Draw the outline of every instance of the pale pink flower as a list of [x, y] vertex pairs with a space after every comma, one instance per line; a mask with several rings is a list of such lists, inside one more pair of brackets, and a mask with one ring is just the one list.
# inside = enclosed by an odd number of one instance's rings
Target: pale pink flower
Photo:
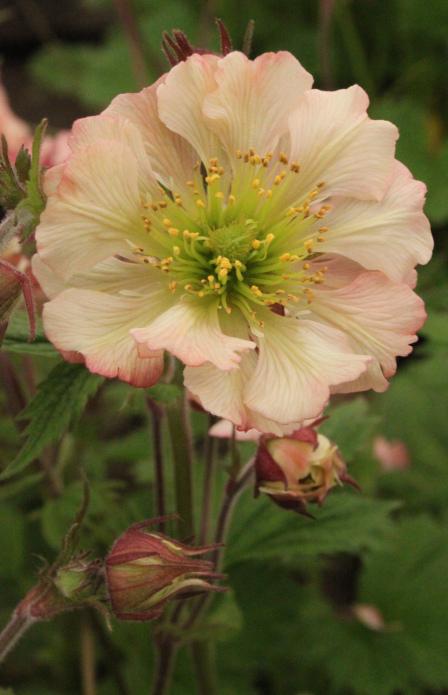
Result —
[[281, 434], [322, 413], [332, 391], [384, 390], [396, 368], [396, 355], [407, 356], [425, 317], [423, 304], [411, 289], [413, 267], [430, 259], [432, 243], [428, 222], [422, 211], [425, 189], [394, 157], [397, 129], [388, 122], [371, 120], [367, 115], [368, 97], [358, 85], [329, 93], [311, 88], [312, 78], [289, 52], [267, 53], [252, 61], [237, 51], [222, 57], [194, 54], [141, 93], [119, 95], [101, 115], [76, 121], [70, 141], [72, 152], [66, 163], [49, 171], [47, 179], [48, 204], [37, 232], [38, 255], [33, 268], [51, 300], [44, 309], [44, 325], [49, 338], [61, 351], [82, 356], [89, 370], [145, 387], [155, 383], [163, 371], [163, 350], [168, 350], [186, 364], [185, 384], [206, 409], [233, 422], [239, 428]]
[[380, 463], [383, 470], [387, 472], [395, 470], [403, 470], [409, 467], [410, 463], [410, 458], [408, 450], [404, 442], [397, 440], [390, 441], [380, 435], [374, 439], [373, 448], [374, 454]]
[[[10, 159], [13, 163], [17, 154], [22, 146], [31, 151], [33, 136], [31, 127], [23, 120], [18, 117], [11, 109], [7, 93], [0, 82], [0, 134], [4, 135], [8, 144], [8, 148]], [[63, 163], [70, 153], [68, 143], [69, 131], [65, 130], [61, 130], [55, 136], [46, 136], [42, 142], [41, 155], [41, 161], [44, 166], [48, 167]]]

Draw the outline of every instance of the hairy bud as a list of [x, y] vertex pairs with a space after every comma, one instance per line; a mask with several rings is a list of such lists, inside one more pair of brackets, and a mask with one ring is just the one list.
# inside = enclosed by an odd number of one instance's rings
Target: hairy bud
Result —
[[212, 584], [207, 580], [223, 578], [223, 575], [213, 572], [213, 564], [209, 561], [194, 558], [213, 549], [217, 546], [191, 547], [157, 532], [150, 531], [147, 527], [158, 521], [154, 519], [133, 525], [115, 542], [106, 560], [106, 579], [112, 610], [116, 617], [123, 620], [151, 620], [160, 616], [166, 603], [171, 599], [185, 598], [199, 593], [211, 591], [224, 591], [224, 588]]
[[278, 505], [306, 515], [307, 503], [311, 502], [322, 503], [330, 490], [336, 485], [346, 482], [356, 486], [355, 482], [348, 476], [345, 464], [336, 445], [332, 443], [323, 435], [317, 433], [311, 426], [301, 429], [289, 436], [280, 438], [261, 437], [255, 463], [256, 477], [256, 491], [268, 494]]

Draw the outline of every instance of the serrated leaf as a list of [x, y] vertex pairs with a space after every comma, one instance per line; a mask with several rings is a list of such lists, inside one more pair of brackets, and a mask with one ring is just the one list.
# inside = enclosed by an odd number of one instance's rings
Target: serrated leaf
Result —
[[14, 460], [0, 475], [0, 479], [7, 478], [20, 472], [39, 455], [50, 442], [58, 440], [70, 425], [81, 415], [90, 396], [94, 394], [104, 379], [91, 373], [83, 365], [61, 362], [53, 369], [45, 380], [40, 384], [36, 395], [21, 414], [20, 418], [30, 420], [24, 432], [26, 440], [22, 448]]
[[322, 508], [315, 507], [309, 508], [315, 518], [309, 519], [278, 508], [266, 498], [252, 500], [247, 492], [243, 499], [239, 501], [237, 514], [229, 538], [226, 560], [229, 565], [249, 560], [277, 558], [293, 561], [304, 555], [315, 555], [320, 553], [355, 552], [368, 548], [376, 547], [391, 525], [390, 515], [400, 504], [396, 502], [371, 499], [357, 493], [334, 491], [326, 500]]

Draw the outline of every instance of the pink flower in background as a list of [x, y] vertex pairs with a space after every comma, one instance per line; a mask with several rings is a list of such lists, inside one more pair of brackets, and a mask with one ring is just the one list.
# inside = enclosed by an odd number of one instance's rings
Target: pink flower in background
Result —
[[410, 458], [408, 450], [404, 442], [398, 440], [390, 441], [382, 437], [376, 437], [373, 443], [374, 454], [380, 463], [382, 468], [385, 472], [396, 470], [403, 470], [410, 466]]
[[[8, 144], [9, 153], [11, 161], [14, 162], [16, 156], [22, 145], [29, 150], [31, 150], [33, 136], [32, 130], [28, 124], [17, 116], [11, 109], [9, 102], [8, 96], [4, 88], [0, 83], [0, 134], [4, 135]], [[70, 152], [68, 141], [69, 131], [63, 130], [58, 132], [55, 136], [46, 136], [42, 144], [41, 153], [41, 160], [43, 165], [48, 167], [53, 166], [62, 162], [67, 158]]]
[[407, 356], [425, 317], [424, 305], [412, 290], [414, 266], [428, 261], [433, 247], [428, 222], [422, 211], [426, 189], [394, 158], [397, 129], [390, 123], [367, 117], [368, 97], [358, 85], [329, 93], [311, 88], [312, 78], [289, 52], [267, 53], [252, 61], [237, 51], [222, 57], [194, 54], [141, 93], [119, 95], [101, 115], [76, 121], [70, 140], [71, 153], [66, 162], [47, 172], [48, 204], [38, 229], [34, 271], [50, 299], [43, 312], [46, 335], [62, 353], [84, 360], [89, 370], [143, 387], [156, 383], [163, 370], [163, 353], [166, 349], [185, 363], [185, 385], [207, 410], [231, 421], [239, 428], [279, 434], [296, 430], [299, 424], [320, 415], [331, 393], [386, 389], [396, 367], [396, 356]]

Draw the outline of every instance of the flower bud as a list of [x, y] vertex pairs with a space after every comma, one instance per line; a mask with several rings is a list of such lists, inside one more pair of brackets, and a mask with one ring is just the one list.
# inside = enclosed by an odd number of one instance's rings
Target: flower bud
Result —
[[222, 578], [223, 575], [213, 572], [213, 562], [194, 558], [212, 550], [217, 546], [191, 547], [157, 532], [150, 531], [147, 527], [158, 520], [149, 520], [132, 526], [120, 536], [113, 546], [106, 560], [106, 579], [112, 610], [116, 617], [123, 620], [150, 620], [160, 616], [167, 601], [174, 598], [186, 598], [206, 591], [224, 591], [224, 588], [212, 584], [207, 580]]
[[356, 486], [355, 482], [348, 476], [345, 464], [336, 445], [332, 443], [323, 435], [318, 433], [311, 427], [305, 427], [286, 437], [279, 438], [261, 437], [255, 463], [256, 479], [256, 491], [268, 494], [279, 506], [306, 514], [307, 503], [312, 502], [322, 503], [330, 489], [345, 482]]

